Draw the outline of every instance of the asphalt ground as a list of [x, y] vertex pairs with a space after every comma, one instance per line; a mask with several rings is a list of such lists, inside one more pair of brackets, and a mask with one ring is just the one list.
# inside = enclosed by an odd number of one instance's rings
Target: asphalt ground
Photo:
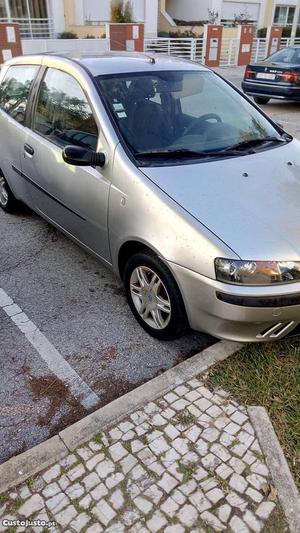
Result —
[[[8, 215], [0, 210], [0, 286], [19, 308], [37, 328], [38, 335], [26, 335], [4, 308], [0, 306], [0, 463], [48, 438], [73, 422], [161, 373], [215, 342], [213, 338], [203, 334], [193, 332], [181, 339], [173, 342], [159, 342], [151, 338], [139, 327], [128, 308], [121, 283], [108, 269], [28, 209], [23, 207], [17, 215]], [[263, 109], [285, 127], [288, 131], [300, 139], [299, 104], [273, 101]], [[239, 86], [243, 75], [243, 67], [217, 69], [220, 73]], [[88, 402], [83, 396], [82, 391], [85, 387], [91, 394]]]

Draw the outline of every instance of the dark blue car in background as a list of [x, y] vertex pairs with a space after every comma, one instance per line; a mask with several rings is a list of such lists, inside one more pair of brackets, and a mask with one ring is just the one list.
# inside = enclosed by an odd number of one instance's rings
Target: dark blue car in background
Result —
[[243, 92], [250, 96], [253, 96], [257, 104], [267, 104], [271, 98], [280, 99], [284, 99], [300, 101], [300, 46], [292, 46], [286, 47], [276, 52], [264, 60], [254, 64], [248, 64], [246, 68], [242, 85]]

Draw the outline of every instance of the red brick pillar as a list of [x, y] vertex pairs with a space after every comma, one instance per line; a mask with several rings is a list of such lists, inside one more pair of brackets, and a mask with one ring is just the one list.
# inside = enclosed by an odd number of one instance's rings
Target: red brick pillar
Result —
[[212, 67], [218, 67], [220, 63], [222, 40], [223, 26], [219, 25], [213, 25], [207, 24], [204, 28], [205, 57], [205, 65]]
[[246, 65], [251, 62], [252, 49], [255, 30], [254, 26], [246, 25], [240, 25], [238, 33], [239, 44], [238, 63], [239, 66]]
[[267, 55], [270, 55], [274, 53], [278, 50], [279, 50], [282, 36], [283, 28], [281, 27], [272, 26], [268, 27], [267, 35], [266, 37], [268, 45], [267, 51]]
[[140, 51], [140, 52], [144, 51], [144, 24], [138, 23], [109, 23], [108, 28], [107, 34], [110, 41], [110, 50], [131, 51]]
[[11, 23], [0, 23], [0, 63], [1, 63], [16, 56], [22, 55], [22, 48], [21, 44], [19, 24]]

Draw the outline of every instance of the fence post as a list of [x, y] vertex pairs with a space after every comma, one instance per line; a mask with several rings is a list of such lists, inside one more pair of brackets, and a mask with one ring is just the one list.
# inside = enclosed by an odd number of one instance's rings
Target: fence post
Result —
[[260, 38], [257, 38], [256, 41], [256, 45], [255, 58], [255, 62], [259, 61], [258, 60], [260, 48]]
[[171, 55], [171, 41], [169, 38], [167, 42], [168, 48], [168, 53], [167, 51], [168, 55]]
[[196, 39], [192, 38], [191, 41], [191, 48], [190, 59], [193, 61], [197, 60], [196, 59]]
[[233, 47], [233, 42], [231, 38], [229, 42], [228, 55], [228, 66], [232, 65], [231, 64], [232, 53]]

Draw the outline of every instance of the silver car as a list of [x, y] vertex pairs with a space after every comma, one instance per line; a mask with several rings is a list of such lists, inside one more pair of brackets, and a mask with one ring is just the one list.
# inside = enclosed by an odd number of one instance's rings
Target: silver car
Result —
[[0, 204], [5, 211], [14, 211], [20, 200], [101, 260], [123, 280], [130, 308], [141, 326], [154, 337], [164, 340], [179, 338], [189, 327], [223, 338], [241, 341], [266, 341], [300, 333], [300, 143], [285, 132], [236, 88], [208, 69], [198, 64], [165, 56], [109, 53], [101, 56], [39, 55], [13, 59], [3, 66], [0, 81], [0, 120], [1, 142], [0, 165]]

